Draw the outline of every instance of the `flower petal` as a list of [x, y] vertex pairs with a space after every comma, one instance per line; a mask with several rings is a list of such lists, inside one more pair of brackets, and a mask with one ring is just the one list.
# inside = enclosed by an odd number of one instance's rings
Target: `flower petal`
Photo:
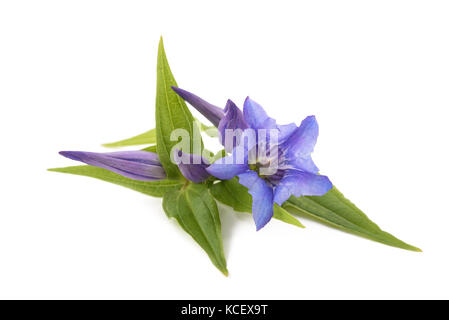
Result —
[[240, 137], [239, 143], [232, 151], [231, 155], [221, 158], [217, 160], [210, 166], [206, 170], [212, 175], [220, 179], [224, 179], [225, 180], [230, 179], [237, 175], [249, 170], [248, 162], [248, 158], [251, 158], [251, 162], [255, 156], [256, 139], [254, 132], [251, 128], [246, 128], [243, 132]]
[[259, 230], [267, 224], [271, 219], [273, 215], [273, 190], [263, 179], [259, 177], [257, 173], [253, 171], [249, 171], [239, 175], [239, 183], [243, 185], [249, 189], [248, 193], [249, 192], [252, 196], [252, 213], [254, 221], [256, 225], [256, 229]]
[[172, 86], [172, 89], [182, 98], [190, 104], [195, 108], [212, 123], [216, 128], [219, 124], [220, 120], [224, 117], [224, 113], [223, 109], [211, 104], [197, 96], [183, 89]]
[[288, 139], [295, 131], [298, 128], [295, 123], [289, 123], [291, 124], [283, 125], [278, 125], [277, 127], [279, 131], [279, 143], [282, 143]]
[[128, 152], [127, 156], [123, 152], [115, 153], [99, 153], [75, 151], [62, 151], [60, 154], [73, 160], [80, 161], [89, 165], [103, 168], [129, 178], [142, 181], [151, 181], [164, 179], [166, 176], [164, 169], [160, 164], [153, 164], [154, 154], [146, 155], [142, 153], [151, 153], [144, 151], [136, 151]]
[[248, 97], [245, 100], [243, 110], [244, 117], [249, 126], [254, 129], [276, 129], [276, 121], [268, 116], [264, 109], [256, 102]]
[[293, 170], [289, 170], [275, 188], [274, 193], [274, 201], [279, 205], [281, 205], [293, 195], [297, 197], [304, 196], [320, 196], [325, 194], [332, 188], [332, 184], [327, 176], [314, 174]]
[[245, 160], [242, 164], [235, 160], [235, 153], [226, 157], [221, 158], [216, 161], [206, 169], [208, 173], [220, 179], [224, 180], [228, 180], [239, 174], [243, 173], [249, 170], [249, 167]]
[[292, 158], [299, 157], [306, 157], [312, 153], [317, 140], [319, 131], [317, 122], [315, 116], [309, 116], [304, 119], [299, 127], [294, 131], [283, 145], [282, 147], [287, 151], [287, 155], [291, 156]]
[[206, 168], [210, 163], [203, 157], [199, 155], [184, 153], [181, 151], [179, 151], [181, 160], [178, 164], [179, 169], [185, 178], [196, 183], [200, 183], [206, 180], [210, 175], [206, 170]]
[[298, 127], [293, 123], [285, 125], [277, 125], [275, 119], [268, 116], [263, 107], [253, 100], [247, 97], [244, 103], [243, 113], [246, 121], [252, 129], [266, 129], [264, 130], [276, 129], [279, 131], [276, 137], [277, 141], [270, 141], [274, 138], [267, 134], [267, 143], [271, 145], [272, 143], [280, 144], [286, 141], [295, 131]]
[[[224, 117], [220, 121], [218, 126], [219, 136], [220, 141], [225, 148], [227, 152], [231, 152], [232, 150], [237, 144], [239, 140], [239, 134], [249, 126], [244, 119], [242, 111], [230, 100], [228, 100], [224, 110]], [[231, 141], [227, 141], [225, 140], [231, 137]], [[229, 137], [229, 133], [233, 135]]]
[[315, 164], [310, 155], [309, 155], [305, 157], [298, 157], [293, 159], [289, 159], [287, 163], [292, 167], [296, 169], [314, 174], [317, 174], [319, 171], [319, 169]]

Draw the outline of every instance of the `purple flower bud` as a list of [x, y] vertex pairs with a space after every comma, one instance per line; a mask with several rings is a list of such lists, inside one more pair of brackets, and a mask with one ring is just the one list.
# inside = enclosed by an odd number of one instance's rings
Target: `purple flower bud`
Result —
[[182, 98], [190, 104], [209, 120], [213, 125], [217, 127], [220, 121], [224, 117], [224, 113], [223, 109], [211, 104], [197, 96], [183, 89], [172, 86], [172, 89]]
[[144, 151], [129, 151], [105, 153], [100, 153], [76, 151], [63, 151], [59, 152], [62, 156], [94, 166], [103, 168], [129, 178], [142, 181], [152, 181], [165, 179], [166, 175], [157, 155], [155, 153]]
[[184, 153], [181, 151], [177, 150], [180, 161], [178, 164], [179, 169], [185, 178], [195, 183], [200, 183], [204, 181], [209, 178], [210, 174], [205, 169], [209, 166], [209, 162], [204, 157], [194, 154]]
[[[242, 111], [237, 107], [233, 101], [228, 100], [224, 110], [224, 117], [220, 121], [218, 126], [220, 141], [225, 148], [227, 152], [231, 152], [236, 145], [239, 140], [239, 136], [235, 136], [241, 133], [244, 129], [248, 128], [248, 125], [244, 118]], [[227, 137], [226, 136], [227, 130], [231, 134], [228, 138], [232, 139], [232, 141], [226, 141]]]

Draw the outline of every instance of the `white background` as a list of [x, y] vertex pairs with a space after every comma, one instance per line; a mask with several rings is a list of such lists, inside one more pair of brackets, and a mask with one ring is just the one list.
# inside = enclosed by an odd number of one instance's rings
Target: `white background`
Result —
[[[449, 46], [449, 3], [445, 1], [230, 1], [222, 2], [202, 1], [0, 1], [0, 132], [1, 136], [0, 257], [0, 298], [236, 298], [290, 298], [449, 298], [448, 168]], [[385, 230], [424, 250], [422, 254], [392, 248], [330, 228], [304, 218], [305, 230], [274, 221], [257, 233], [250, 216], [221, 207], [224, 243], [230, 274], [227, 278], [214, 268], [203, 251], [161, 210], [161, 200], [90, 178], [47, 172], [46, 168], [77, 164], [56, 154], [61, 150], [106, 151], [99, 145], [131, 136], [154, 127], [157, 44], [162, 34], [169, 61], [179, 85], [223, 107], [228, 97], [241, 105], [247, 94], [264, 106], [279, 123], [300, 122], [306, 115], [316, 114], [321, 130], [313, 159], [341, 191]]]

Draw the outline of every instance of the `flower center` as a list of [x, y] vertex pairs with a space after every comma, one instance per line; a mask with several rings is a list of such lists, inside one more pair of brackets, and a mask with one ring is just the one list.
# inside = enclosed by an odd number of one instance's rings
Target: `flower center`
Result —
[[261, 178], [265, 180], [271, 185], [277, 185], [284, 175], [285, 171], [285, 170], [278, 168], [278, 164], [276, 159], [275, 163], [268, 160], [267, 161], [261, 162], [257, 162], [254, 164], [250, 164], [249, 166], [250, 170], [255, 171], [258, 175]]
[[248, 154], [248, 158], [249, 166], [250, 170], [255, 171], [260, 178], [264, 179], [268, 183], [273, 186], [278, 184], [283, 177], [285, 173], [284, 166], [283, 167], [284, 159], [283, 152], [279, 149], [277, 145], [272, 146], [271, 148], [267, 145], [258, 145], [257, 147], [251, 150]]

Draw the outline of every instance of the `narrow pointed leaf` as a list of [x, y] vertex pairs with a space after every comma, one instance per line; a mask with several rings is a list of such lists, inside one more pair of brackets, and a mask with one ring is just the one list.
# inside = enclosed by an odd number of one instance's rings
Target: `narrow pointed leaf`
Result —
[[161, 162], [166, 172], [168, 178], [176, 178], [182, 176], [176, 164], [171, 161], [170, 157], [170, 153], [178, 141], [171, 141], [170, 136], [174, 129], [182, 129], [186, 130], [190, 137], [190, 145], [191, 151], [187, 150], [182, 150], [191, 153], [197, 153], [193, 146], [194, 130], [198, 130], [194, 124], [194, 119], [182, 98], [177, 95], [171, 88], [173, 86], [178, 86], [170, 69], [165, 53], [162, 37], [159, 44], [157, 67], [157, 81], [156, 104], [156, 120], [157, 152]]
[[200, 127], [201, 131], [205, 132], [208, 136], [213, 138], [218, 137], [218, 129], [214, 126], [209, 126], [202, 123], [200, 123]]
[[[103, 144], [104, 147], [113, 148], [131, 146], [151, 144], [156, 144], [156, 129], [152, 129], [136, 136], [127, 139], [121, 140], [116, 142]], [[200, 130], [204, 132], [211, 137], [218, 137], [218, 129], [213, 126], [208, 126], [200, 122]]]
[[155, 197], [161, 197], [168, 191], [179, 189], [183, 186], [183, 182], [179, 180], [172, 180], [148, 181], [140, 181], [127, 178], [115, 173], [102, 168], [86, 165], [79, 166], [75, 166], [60, 168], [49, 169], [49, 171], [73, 174], [95, 178], [112, 183]]
[[305, 228], [305, 226], [297, 219], [293, 216], [286, 210], [280, 206], [275, 203], [273, 209], [273, 217], [276, 219], [284, 222], [290, 224], [297, 226], [301, 228]]
[[103, 144], [104, 147], [108, 147], [111, 148], [129, 146], [148, 144], [155, 144], [156, 142], [156, 129], [152, 129], [136, 136], [126, 139], [111, 143]]
[[148, 147], [147, 147], [141, 150], [145, 151], [157, 153], [157, 145], [153, 145]]
[[[211, 194], [220, 202], [232, 208], [236, 211], [250, 213], [252, 212], [252, 198], [248, 191], [248, 189], [240, 184], [236, 178], [233, 179], [220, 181], [210, 186]], [[274, 218], [289, 224], [290, 224], [303, 228], [305, 227], [293, 216], [287, 211], [275, 204], [273, 215]]]
[[398, 239], [392, 235], [382, 230], [363, 213], [363, 212], [347, 199], [334, 187], [326, 194], [322, 196], [314, 196], [292, 197], [284, 203], [283, 207], [296, 209], [301, 212], [319, 219], [339, 228], [387, 245], [413, 251], [421, 251], [420, 249], [410, 245]]
[[220, 218], [215, 200], [210, 194], [206, 186], [202, 184], [191, 184], [180, 190], [174, 190], [167, 193], [163, 199], [163, 207], [168, 217], [175, 218], [182, 228], [205, 250], [213, 264], [225, 275], [228, 275], [224, 253], [222, 239]]

